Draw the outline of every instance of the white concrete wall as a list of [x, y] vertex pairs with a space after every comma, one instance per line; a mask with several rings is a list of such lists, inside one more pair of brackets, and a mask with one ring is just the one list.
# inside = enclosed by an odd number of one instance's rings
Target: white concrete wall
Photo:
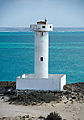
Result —
[[[43, 34], [42, 36], [42, 32], [35, 32], [35, 68], [34, 66], [35, 70], [35, 77], [38, 78], [48, 78], [48, 32], [43, 32]], [[42, 58], [40, 57], [43, 57], [43, 61], [39, 60]]]
[[63, 87], [66, 83], [66, 75], [62, 75], [61, 77], [60, 75], [56, 77], [52, 77], [51, 79], [51, 77], [47, 79], [48, 78], [22, 78], [16, 79], [16, 89], [25, 90], [23, 89], [36, 90], [43, 90], [47, 91], [45, 90], [57, 91], [55, 90], [59, 91], [63, 90]]
[[60, 89], [62, 90], [64, 85], [66, 84], [66, 75], [64, 75], [61, 79], [61, 84]]
[[[53, 25], [51, 24], [37, 24], [36, 32], [37, 31], [53, 31]], [[45, 26], [45, 28], [42, 27]]]
[[[33, 31], [43, 31], [48, 32], [49, 31], [53, 31], [53, 25], [51, 24], [38, 24], [34, 25], [36, 24], [31, 24], [30, 26], [30, 30]], [[45, 28], [41, 27], [44, 26], [45, 26]]]

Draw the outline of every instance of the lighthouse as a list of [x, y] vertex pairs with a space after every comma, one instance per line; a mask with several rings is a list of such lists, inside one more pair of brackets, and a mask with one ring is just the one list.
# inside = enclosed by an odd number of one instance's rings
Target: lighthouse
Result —
[[48, 57], [49, 59], [48, 55], [50, 55], [48, 53], [49, 49], [48, 51], [49, 47], [48, 49], [49, 45], [48, 32], [51, 31], [53, 31], [53, 25], [51, 24], [47, 24], [47, 20], [45, 18], [45, 21], [43, 21], [37, 22], [37, 25], [30, 25], [31, 31], [32, 29], [35, 33], [35, 64], [34, 68], [35, 72], [35, 77], [40, 78], [48, 78]]
[[34, 46], [35, 44], [35, 53], [34, 57], [35, 55], [34, 64], [34, 74], [23, 74], [22, 76], [18, 76], [16, 79], [16, 89], [22, 90], [23, 88], [23, 90], [27, 89], [32, 90], [48, 90], [55, 91], [55, 90], [59, 91], [63, 90], [63, 87], [66, 83], [66, 74], [48, 74], [48, 71], [49, 67], [48, 69], [49, 53], [49, 38], [48, 33], [49, 31], [53, 31], [53, 24], [47, 24], [47, 20], [45, 19], [44, 21], [40, 21], [36, 23], [38, 24], [31, 24], [30, 26], [30, 30], [33, 31], [34, 31], [35, 35]]

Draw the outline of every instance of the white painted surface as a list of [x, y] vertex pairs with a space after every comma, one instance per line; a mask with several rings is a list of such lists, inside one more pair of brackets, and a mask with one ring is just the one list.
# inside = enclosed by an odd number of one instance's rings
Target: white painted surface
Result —
[[[42, 24], [37, 24], [37, 28], [34, 30], [39, 31], [53, 31], [53, 25], [51, 24], [44, 24], [46, 25]], [[45, 27], [45, 28], [42, 27], [46, 26]]]
[[[30, 30], [33, 31], [41, 31], [39, 32], [43, 31], [48, 32], [49, 31], [53, 31], [53, 25], [51, 24], [35, 24], [37, 25], [33, 24], [31, 25], [30, 26]], [[45, 26], [45, 28], [42, 27]]]
[[[63, 90], [63, 87], [66, 83], [66, 75], [57, 75], [59, 74], [55, 75], [57, 74], [52, 74], [51, 76], [50, 74], [48, 78], [22, 78], [18, 79], [20, 78], [16, 79], [16, 89], [25, 90], [25, 89], [34, 90], [46, 90], [44, 91], [48, 90], [52, 90], [51, 91], [57, 90], [59, 91]], [[34, 76], [33, 74], [32, 76]]]
[[[42, 32], [35, 32], [35, 68], [34, 66], [35, 70], [35, 77], [38, 78], [48, 78], [48, 32], [43, 32], [43, 37], [42, 34], [41, 36]], [[40, 57], [43, 57], [43, 61], [39, 60], [42, 58]]]
[[66, 84], [66, 75], [64, 75], [61, 79], [61, 84], [60, 82], [61, 86], [60, 85], [61, 88], [60, 89], [62, 90], [64, 85]]
[[[34, 66], [35, 72], [35, 78], [48, 78], [48, 31], [52, 31], [53, 29], [53, 25], [52, 24], [46, 25], [48, 24], [37, 24], [37, 28], [36, 25], [31, 25], [30, 27], [34, 29], [31, 29], [35, 31], [35, 68]], [[41, 56], [43, 59], [43, 61], [41, 61]]]
[[[30, 25], [30, 29], [34, 31], [35, 31], [35, 67], [34, 65], [35, 73], [35, 78], [48, 78], [48, 31], [53, 31], [53, 25], [51, 24], [47, 25], [49, 24], [36, 24], [38, 25], [33, 24], [35, 25]], [[43, 59], [43, 61], [41, 61], [41, 56]]]

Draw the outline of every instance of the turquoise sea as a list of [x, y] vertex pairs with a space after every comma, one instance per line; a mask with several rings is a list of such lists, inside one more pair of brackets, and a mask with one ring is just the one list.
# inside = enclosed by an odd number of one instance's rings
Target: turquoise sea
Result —
[[[67, 76], [67, 83], [82, 82], [84, 82], [84, 32], [59, 32], [53, 31], [55, 32], [49, 32], [49, 73], [52, 74], [66, 74]], [[0, 81], [15, 81], [17, 76], [19, 76], [25, 73], [26, 74], [30, 74], [34, 73], [34, 32], [0, 32]]]

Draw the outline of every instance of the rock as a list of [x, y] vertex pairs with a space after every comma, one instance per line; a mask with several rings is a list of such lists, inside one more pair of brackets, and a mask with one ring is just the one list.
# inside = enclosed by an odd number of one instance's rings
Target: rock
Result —
[[67, 101], [65, 102], [63, 103], [66, 104], [69, 102]]
[[29, 115], [25, 115], [25, 118], [29, 118]]
[[3, 99], [4, 99], [4, 95], [3, 97], [0, 98]]
[[73, 104], [73, 100], [72, 99], [71, 104]]
[[68, 100], [71, 101], [72, 101], [72, 99]]
[[9, 104], [12, 104], [12, 102], [9, 102]]
[[11, 94], [10, 99], [12, 101], [14, 101], [18, 103], [19, 102], [22, 104], [26, 105], [30, 104], [33, 105], [37, 105], [35, 104], [44, 102], [48, 103], [52, 101], [57, 101], [58, 102], [62, 100], [62, 98], [60, 94], [59, 92], [59, 94], [51, 91], [52, 92], [48, 91], [34, 91], [22, 90], [24, 91], [20, 91], [18, 94], [18, 96], [13, 96], [15, 95], [12, 96]]
[[27, 119], [30, 120], [32, 120], [32, 118]]
[[22, 116], [22, 118], [25, 118], [25, 116]]
[[41, 116], [37, 118], [41, 120], [42, 118], [44, 120], [46, 118], [42, 116]]
[[76, 99], [76, 97], [74, 96], [72, 96], [72, 99]]
[[0, 119], [5, 120], [6, 120], [6, 117], [3, 117]]
[[9, 96], [4, 96], [4, 101], [7, 102], [11, 99], [10, 98]]

